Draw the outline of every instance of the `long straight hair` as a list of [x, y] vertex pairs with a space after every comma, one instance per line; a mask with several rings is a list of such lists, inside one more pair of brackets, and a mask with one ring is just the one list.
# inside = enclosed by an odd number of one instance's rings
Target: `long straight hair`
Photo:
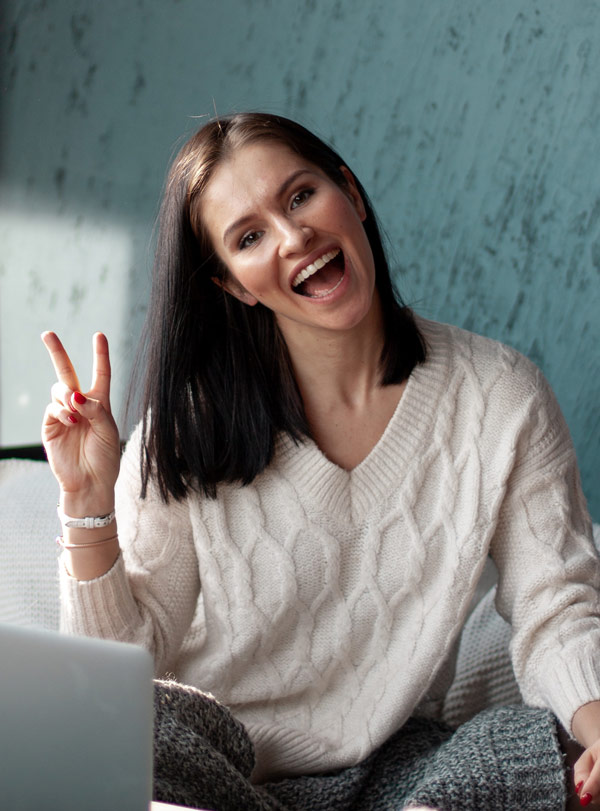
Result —
[[[297, 443], [311, 434], [285, 342], [272, 312], [259, 302], [251, 308], [227, 293], [212, 280], [225, 277], [227, 271], [213, 250], [201, 220], [200, 205], [204, 191], [218, 165], [242, 145], [266, 139], [286, 146], [323, 171], [342, 189], [348, 188], [340, 168], [345, 164], [336, 152], [302, 126], [280, 116], [261, 113], [244, 113], [208, 122], [184, 145], [171, 166], [161, 206], [151, 299], [138, 361], [145, 371], [141, 400], [142, 440], [141, 451], [142, 497], [146, 496], [149, 479], [152, 475], [164, 500], [184, 498], [192, 489], [215, 498], [219, 482], [250, 483], [272, 461], [277, 434], [284, 431]], [[394, 290], [375, 215], [362, 185], [355, 180], [367, 213], [363, 223], [373, 255], [384, 326], [384, 344], [380, 361], [382, 385], [400, 383], [409, 376], [415, 365], [425, 360], [425, 344], [412, 315]]]

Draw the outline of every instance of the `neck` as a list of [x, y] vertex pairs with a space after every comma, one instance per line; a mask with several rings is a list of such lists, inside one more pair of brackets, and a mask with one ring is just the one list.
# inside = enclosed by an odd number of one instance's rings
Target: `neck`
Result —
[[282, 332], [289, 351], [296, 379], [307, 410], [318, 400], [321, 405], [341, 403], [350, 407], [359, 406], [369, 400], [370, 396], [380, 387], [381, 378], [380, 359], [384, 343], [384, 329], [379, 297], [375, 294], [368, 315], [356, 326], [349, 330], [288, 330], [282, 325]]

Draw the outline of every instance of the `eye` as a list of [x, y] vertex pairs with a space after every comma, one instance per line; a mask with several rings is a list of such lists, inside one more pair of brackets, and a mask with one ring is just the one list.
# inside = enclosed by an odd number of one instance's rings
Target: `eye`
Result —
[[239, 243], [239, 249], [242, 250], [246, 248], [250, 247], [255, 244], [262, 235], [263, 232], [256, 231], [244, 234]]
[[314, 194], [315, 190], [314, 188], [307, 188], [294, 195], [291, 202], [291, 208], [293, 209], [301, 205], [305, 202]]

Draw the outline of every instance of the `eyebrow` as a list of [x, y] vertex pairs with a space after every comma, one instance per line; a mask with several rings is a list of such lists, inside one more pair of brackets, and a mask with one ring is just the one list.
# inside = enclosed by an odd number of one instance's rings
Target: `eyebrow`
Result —
[[[223, 243], [226, 243], [232, 234], [254, 218], [255, 214], [247, 214], [237, 219], [227, 227], [223, 234]], [[297, 178], [306, 173], [310, 173], [310, 169], [306, 168], [302, 168], [297, 170], [296, 170], [282, 182], [276, 193], [276, 197], [281, 197], [291, 185], [295, 182]]]

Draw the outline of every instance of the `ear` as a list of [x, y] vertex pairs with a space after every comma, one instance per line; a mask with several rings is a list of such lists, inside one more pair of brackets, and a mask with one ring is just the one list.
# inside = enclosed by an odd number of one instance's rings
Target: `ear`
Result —
[[347, 183], [347, 193], [353, 203], [362, 222], [365, 221], [367, 215], [364, 203], [356, 184], [354, 177], [348, 168], [342, 165], [340, 169]]
[[229, 277], [225, 279], [221, 279], [213, 275], [211, 279], [216, 285], [232, 296], [248, 306], [254, 306], [258, 303], [258, 299], [251, 294], [233, 278]]

